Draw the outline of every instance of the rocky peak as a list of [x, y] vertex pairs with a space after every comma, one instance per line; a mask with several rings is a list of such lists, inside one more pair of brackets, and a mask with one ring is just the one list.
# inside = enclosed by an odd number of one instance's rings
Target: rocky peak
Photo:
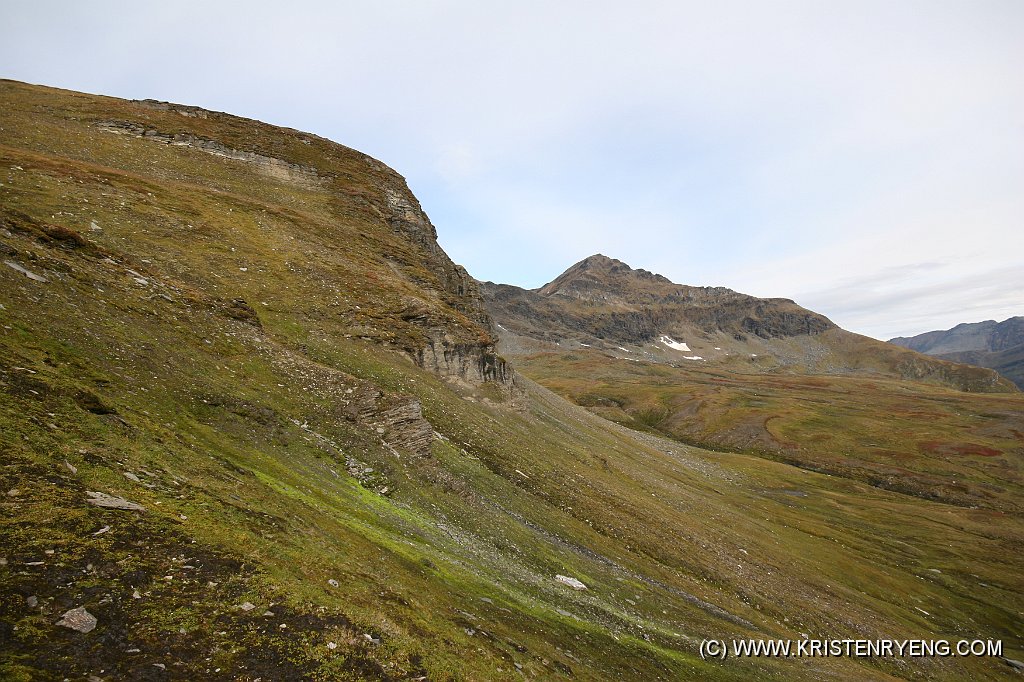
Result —
[[595, 254], [573, 265], [553, 281], [537, 290], [541, 296], [561, 296], [574, 299], [595, 300], [608, 302], [617, 298], [627, 297], [649, 290], [652, 285], [672, 285], [672, 282], [663, 276], [643, 269], [634, 269], [622, 261], [608, 257], [602, 254]]
[[572, 338], [588, 343], [647, 343], [665, 334], [687, 338], [725, 335], [741, 341], [750, 336], [767, 339], [817, 335], [835, 327], [831, 321], [786, 299], [761, 299], [720, 287], [698, 287], [675, 284], [665, 277], [642, 269], [634, 269], [620, 261], [598, 253], [575, 264], [550, 283], [536, 290], [527, 291], [509, 286], [483, 284], [483, 294], [491, 314], [505, 329], [521, 336], [550, 341]]

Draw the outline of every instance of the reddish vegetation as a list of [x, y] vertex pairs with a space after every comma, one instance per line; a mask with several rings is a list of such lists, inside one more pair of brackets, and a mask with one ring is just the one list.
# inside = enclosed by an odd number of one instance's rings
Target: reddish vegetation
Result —
[[799, 445], [794, 442], [782, 439], [772, 431], [769, 425], [770, 421], [781, 418], [779, 415], [773, 415], [764, 418], [763, 427], [764, 430], [773, 442], [787, 449], [799, 449]]
[[1002, 451], [992, 448], [980, 445], [967, 443], [947, 443], [939, 441], [923, 441], [919, 443], [919, 447], [924, 453], [941, 454], [975, 455], [989, 457], [1003, 455]]

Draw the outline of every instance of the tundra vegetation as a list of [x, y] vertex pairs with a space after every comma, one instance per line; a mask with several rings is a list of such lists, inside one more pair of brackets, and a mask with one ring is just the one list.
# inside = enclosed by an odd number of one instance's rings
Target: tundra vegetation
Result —
[[[982, 679], [1014, 672], [995, 658], [700, 660], [702, 638], [1001, 638], [1006, 658], [1022, 658], [1021, 396], [971, 394], [901, 379], [742, 377], [636, 362], [608, 388], [602, 350], [527, 359], [516, 373], [496, 353], [496, 334], [475, 283], [438, 248], [433, 228], [399, 175], [376, 160], [313, 135], [186, 106], [127, 101], [1, 81], [0, 94], [0, 678], [14, 680], [113, 679], [331, 680], [708, 679]], [[679, 422], [686, 381], [713, 407], [699, 429]], [[771, 435], [752, 444], [716, 433], [743, 433], [748, 421]], [[720, 384], [749, 402], [728, 409]], [[529, 374], [591, 409], [578, 406], [527, 378]], [[896, 422], [874, 423], [900, 405]], [[589, 373], [575, 384], [565, 373]]]

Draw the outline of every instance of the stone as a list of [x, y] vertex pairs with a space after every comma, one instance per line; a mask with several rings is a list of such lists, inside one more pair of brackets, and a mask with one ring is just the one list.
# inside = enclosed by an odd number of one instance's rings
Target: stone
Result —
[[94, 505], [106, 508], [137, 511], [145, 511], [143, 506], [133, 502], [101, 492], [91, 491], [85, 491], [89, 497], [87, 502]]
[[555, 576], [556, 581], [569, 586], [577, 590], [584, 590], [588, 589], [586, 585], [577, 579], [559, 574]]
[[255, 605], [247, 601], [242, 604], [238, 607], [243, 611], [247, 612], [256, 608]]
[[87, 633], [92, 631], [97, 625], [97, 618], [91, 614], [83, 607], [79, 607], [69, 610], [64, 613], [61, 620], [56, 623], [81, 633]]
[[1002, 657], [1003, 662], [1015, 670], [1020, 673], [1024, 671], [1024, 663], [1018, 660]]
[[38, 598], [34, 595], [33, 595], [26, 598], [26, 605], [30, 608], [36, 608], [38, 605]]
[[328, 584], [332, 587], [336, 588], [340, 585], [338, 581], [332, 578], [328, 580]]
[[132, 481], [137, 483], [141, 483], [140, 478], [135, 474], [131, 472], [124, 472], [124, 476], [128, 479]]
[[44, 277], [28, 270], [17, 263], [13, 261], [3, 261], [7, 266], [19, 272], [34, 281], [45, 283], [49, 281]]

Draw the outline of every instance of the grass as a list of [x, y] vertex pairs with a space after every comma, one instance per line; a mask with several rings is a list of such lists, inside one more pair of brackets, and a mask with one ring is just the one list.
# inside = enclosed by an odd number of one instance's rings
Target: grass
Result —
[[[446, 289], [445, 258], [387, 221], [384, 188], [395, 187], [395, 175], [356, 153], [304, 135], [232, 118], [192, 118], [135, 104], [3, 82], [0, 154], [4, 257], [48, 278], [42, 284], [0, 264], [0, 490], [4, 491], [0, 577], [0, 670], [6, 678], [55, 679], [96, 675], [182, 679], [636, 679], [863, 678], [996, 676], [1005, 666], [989, 659], [864, 660], [699, 660], [698, 645], [704, 637], [892, 636], [1002, 637], [1009, 655], [1021, 657], [1021, 524], [1014, 508], [970, 508], [922, 499], [742, 453], [708, 451], [618, 427], [522, 378], [518, 389], [446, 380], [416, 366], [409, 354], [440, 329], [458, 343], [485, 344], [489, 333], [468, 303]], [[296, 183], [199, 150], [103, 132], [91, 124], [109, 119], [142, 121], [166, 133], [185, 129], [228, 145], [316, 168], [324, 184]], [[437, 437], [426, 456], [383, 441], [373, 424], [352, 415], [344, 402], [373, 390], [383, 403], [417, 400]], [[82, 635], [54, 625], [66, 609], [84, 605], [100, 619], [95, 631]], [[147, 507], [143, 513], [99, 509], [84, 502], [89, 489], [125, 497]], [[642, 398], [653, 431], [674, 419], [659, 393]], [[627, 415], [641, 384], [608, 397]], [[240, 297], [254, 310], [258, 323], [237, 317], [230, 301]], [[589, 587], [579, 592], [555, 582], [555, 574], [575, 576]], [[671, 372], [642, 380], [668, 392]]]
[[1012, 393], [973, 394], [934, 385], [876, 377], [831, 375], [749, 374], [716, 367], [672, 366], [646, 363], [624, 363], [597, 351], [584, 354], [545, 353], [518, 359], [516, 366], [548, 387], [603, 416], [633, 428], [652, 430], [680, 441], [719, 450], [753, 453], [798, 466], [864, 481], [883, 488], [960, 505], [1019, 512], [1022, 489], [1021, 456], [1024, 452], [1024, 436], [1018, 427], [1024, 419], [1024, 396]]

